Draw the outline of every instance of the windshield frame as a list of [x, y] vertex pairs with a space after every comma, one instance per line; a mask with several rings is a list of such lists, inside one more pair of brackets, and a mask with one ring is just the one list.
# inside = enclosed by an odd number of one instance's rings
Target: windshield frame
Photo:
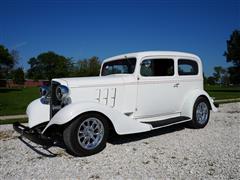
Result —
[[[100, 76], [106, 76], [120, 74], [134, 74], [136, 70], [137, 64], [137, 58], [135, 57], [128, 57], [126, 58], [122, 58], [110, 60], [103, 63], [101, 69]], [[132, 72], [130, 73], [115, 73], [104, 75], [103, 72], [104, 68], [106, 65], [107, 64], [113, 63], [117, 61], [121, 61], [119, 62], [124, 61], [128, 61], [126, 62], [130, 65], [134, 65], [134, 68]], [[133, 62], [132, 64], [128, 62]], [[124, 65], [123, 63], [122, 65]]]

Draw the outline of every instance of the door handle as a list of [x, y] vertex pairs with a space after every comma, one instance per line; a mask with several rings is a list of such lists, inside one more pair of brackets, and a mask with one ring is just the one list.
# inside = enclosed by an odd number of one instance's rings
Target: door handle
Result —
[[173, 87], [177, 87], [181, 84], [177, 83], [176, 84], [175, 83]]

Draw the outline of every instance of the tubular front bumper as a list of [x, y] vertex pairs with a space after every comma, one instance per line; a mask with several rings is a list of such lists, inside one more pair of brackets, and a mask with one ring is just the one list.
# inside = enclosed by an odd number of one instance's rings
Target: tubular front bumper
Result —
[[14, 130], [21, 134], [21, 136], [25, 137], [35, 143], [46, 146], [51, 146], [53, 144], [53, 140], [51, 138], [47, 137], [42, 134], [38, 133], [37, 131], [23, 125], [18, 122], [14, 123], [13, 126]]

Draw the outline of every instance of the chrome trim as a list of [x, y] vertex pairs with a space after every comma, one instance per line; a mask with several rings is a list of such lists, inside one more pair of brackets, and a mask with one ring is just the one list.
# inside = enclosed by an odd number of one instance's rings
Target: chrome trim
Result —
[[94, 117], [84, 120], [80, 125], [78, 131], [78, 141], [81, 147], [88, 150], [91, 150], [97, 147], [101, 142], [103, 138], [104, 134], [104, 127], [101, 121], [98, 119]]
[[40, 90], [40, 95], [41, 97], [45, 97], [49, 96], [49, 91], [50, 93], [49, 88], [48, 86], [41, 86], [39, 92]]
[[208, 119], [209, 112], [208, 105], [204, 102], [202, 102], [198, 104], [196, 111], [196, 119], [198, 123], [202, 124], [206, 123], [206, 122]]
[[59, 101], [61, 101], [68, 96], [69, 92], [69, 88], [68, 87], [63, 85], [59, 85], [56, 89], [56, 93], [55, 91], [56, 95], [56, 96]]

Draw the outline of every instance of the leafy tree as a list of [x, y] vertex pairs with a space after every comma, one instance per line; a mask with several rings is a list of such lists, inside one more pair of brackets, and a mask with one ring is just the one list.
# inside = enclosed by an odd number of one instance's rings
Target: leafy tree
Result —
[[88, 59], [80, 60], [79, 60], [77, 64], [78, 65], [77, 69], [77, 73], [76, 71], [75, 75], [80, 77], [89, 76], [98, 76], [100, 71], [101, 63], [98, 57], [94, 56]]
[[82, 77], [88, 76], [88, 60], [86, 59], [84, 60], [81, 61], [81, 60], [78, 62], [79, 66], [79, 71], [77, 71], [76, 75]]
[[30, 68], [29, 68], [27, 73], [27, 77], [30, 78], [35, 79], [33, 80], [45, 79], [45, 76], [42, 70], [42, 66], [39, 60], [33, 57], [29, 59], [28, 64], [30, 64]]
[[230, 75], [230, 82], [234, 84], [240, 84], [240, 30], [234, 30], [231, 35], [229, 40], [227, 40], [227, 49], [224, 54], [224, 55], [226, 58], [227, 62], [230, 62], [234, 65], [228, 69], [228, 71]]
[[13, 49], [13, 51], [12, 49], [10, 53], [13, 58], [14, 64], [15, 67], [18, 63], [19, 58], [20, 60], [20, 56], [18, 51]]
[[[229, 85], [229, 83], [230, 83], [228, 70], [223, 68], [220, 66], [216, 66], [215, 68], [214, 66], [214, 69], [215, 73], [214, 71], [213, 76], [215, 83], [217, 83], [223, 85]], [[210, 79], [211, 82], [213, 79]]]
[[230, 73], [229, 79], [230, 83], [235, 84], [240, 84], [240, 68], [239, 67], [231, 66], [233, 67], [229, 67], [228, 69], [229, 75]]
[[98, 57], [93, 56], [93, 58], [92, 56], [89, 60], [89, 76], [98, 76], [100, 71], [101, 63], [98, 58]]
[[14, 70], [13, 69], [12, 74], [14, 83], [21, 85], [23, 85], [25, 81], [23, 68], [18, 68]]
[[48, 79], [49, 81], [53, 78], [64, 77], [68, 77], [70, 74], [71, 68], [72, 66], [71, 59], [57, 54], [53, 52], [49, 51], [49, 52], [42, 53], [35, 58], [35, 57], [29, 59], [28, 63], [30, 64], [30, 68], [28, 71], [28, 77], [36, 80], [41, 79]]
[[227, 62], [231, 62], [235, 65], [233, 66], [238, 66], [239, 68], [240, 64], [240, 31], [238, 30], [234, 30], [236, 31], [233, 31], [230, 37], [230, 40], [227, 40], [227, 51], [225, 51], [224, 55], [226, 58]]
[[215, 79], [217, 83], [221, 83], [222, 74], [224, 74], [226, 70], [220, 66], [216, 66], [215, 68], [214, 66], [214, 69], [215, 73], [214, 71], [213, 76]]
[[225, 72], [222, 76], [221, 80], [221, 84], [224, 84], [222, 85], [228, 86], [230, 84], [230, 80], [228, 71], [226, 69]]
[[15, 63], [14, 58], [9, 51], [9, 50], [2, 45], [0, 45], [0, 78], [8, 78], [8, 74], [9, 74], [11, 69], [13, 68]]
[[207, 78], [207, 84], [211, 85], [215, 85], [216, 84], [215, 79], [215, 78], [211, 76]]

